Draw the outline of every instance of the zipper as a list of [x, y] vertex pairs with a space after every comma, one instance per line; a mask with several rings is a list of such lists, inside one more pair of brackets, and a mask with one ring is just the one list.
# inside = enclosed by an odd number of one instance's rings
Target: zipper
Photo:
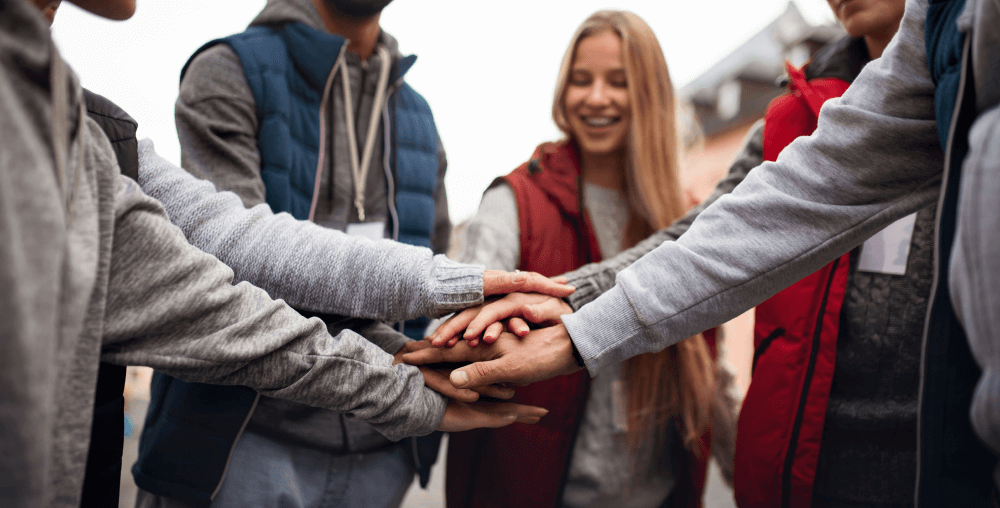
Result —
[[[383, 107], [383, 168], [387, 182], [387, 202], [390, 216], [393, 225], [392, 230], [392, 240], [398, 241], [399, 232], [398, 215], [395, 204], [395, 185], [390, 162], [391, 153], [395, 151], [395, 140], [391, 138], [389, 108], [389, 104], [393, 96], [398, 85], [402, 81], [401, 79], [387, 91], [385, 103]], [[390, 139], [393, 143], [390, 147]]]
[[788, 449], [785, 459], [782, 474], [782, 483], [781, 506], [785, 508], [790, 507], [791, 471], [797, 449], [797, 443], [812, 379], [814, 375], [815, 367], [818, 357], [823, 321], [825, 316], [829, 295], [841, 258], [837, 258], [832, 264], [819, 310], [807, 369], [803, 383], [798, 407], [793, 426]]
[[779, 327], [772, 331], [766, 338], [762, 340], [760, 344], [757, 348], [753, 357], [751, 375], [755, 372], [755, 369], [759, 359], [764, 353], [768, 347], [772, 344], [774, 340], [783, 336], [786, 331], [785, 329]]
[[955, 102], [945, 151], [942, 175], [942, 186], [935, 215], [935, 233], [933, 256], [933, 275], [922, 341], [922, 348], [920, 371], [920, 380], [918, 392], [916, 455], [916, 476], [914, 496], [914, 508], [920, 508], [920, 489], [923, 470], [922, 447], [924, 397], [926, 389], [927, 352], [930, 327], [937, 300], [936, 296], [940, 282], [940, 254], [941, 244], [940, 228], [947, 195], [945, 187], [948, 183], [954, 139], [967, 85], [971, 34], [965, 34], [962, 56], [962, 64]]
[[222, 474], [217, 485], [210, 496], [210, 500], [214, 500], [221, 488], [227, 474], [231, 459], [238, 442], [250, 420], [260, 399], [260, 394], [259, 391], [256, 395], [251, 407], [246, 416], [230, 448]]
[[[334, 65], [329, 74], [325, 85], [321, 102], [319, 114], [319, 149], [317, 166], [315, 174], [313, 193], [308, 220], [313, 222], [320, 190], [320, 184], [323, 167], [325, 162], [326, 142], [327, 135], [326, 130], [326, 113], [329, 105], [328, 100], [336, 73], [341, 65], [346, 65], [344, 61], [344, 53], [350, 41], [345, 39]], [[343, 86], [350, 86], [348, 82]], [[350, 107], [348, 104], [344, 107]]]

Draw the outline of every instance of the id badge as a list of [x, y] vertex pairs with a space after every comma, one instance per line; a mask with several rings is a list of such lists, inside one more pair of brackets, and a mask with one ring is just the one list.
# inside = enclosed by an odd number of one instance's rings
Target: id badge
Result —
[[376, 222], [356, 223], [348, 224], [345, 233], [349, 235], [364, 237], [373, 240], [380, 240], [385, 238], [385, 224], [382, 220]]
[[859, 259], [858, 270], [867, 272], [897, 275], [905, 274], [908, 256], [916, 217], [916, 212], [895, 222], [867, 240], [862, 246]]

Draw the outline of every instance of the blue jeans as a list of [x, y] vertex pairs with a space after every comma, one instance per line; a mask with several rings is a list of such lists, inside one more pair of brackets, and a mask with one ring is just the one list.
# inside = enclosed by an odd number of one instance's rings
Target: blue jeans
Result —
[[[212, 504], [212, 508], [242, 508], [250, 506], [265, 508], [325, 508], [329, 507], [396, 508], [400, 505], [414, 476], [414, 467], [408, 450], [402, 445], [394, 445], [370, 453], [338, 455], [272, 440], [257, 434], [245, 432], [236, 445], [224, 481]], [[187, 508], [183, 503], [139, 491], [135, 508]]]

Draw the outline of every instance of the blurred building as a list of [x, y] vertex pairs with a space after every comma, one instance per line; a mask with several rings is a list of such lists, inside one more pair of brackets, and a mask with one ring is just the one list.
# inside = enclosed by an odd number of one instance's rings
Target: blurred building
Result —
[[696, 197], [704, 198], [709, 194], [717, 181], [725, 175], [732, 157], [739, 148], [749, 127], [763, 116], [768, 104], [785, 90], [779, 83], [785, 74], [785, 62], [789, 61], [796, 67], [804, 65], [821, 46], [844, 35], [842, 28], [836, 24], [810, 25], [792, 2], [781, 15], [706, 71], [679, 90], [679, 96], [690, 104], [694, 117], [700, 125], [704, 136], [703, 146], [686, 157], [684, 177], [686, 189]]

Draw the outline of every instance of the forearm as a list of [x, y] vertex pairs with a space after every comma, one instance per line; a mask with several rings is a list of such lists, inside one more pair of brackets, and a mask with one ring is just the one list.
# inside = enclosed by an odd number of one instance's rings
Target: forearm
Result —
[[326, 323], [328, 332], [333, 335], [347, 329], [351, 330], [389, 354], [394, 355], [402, 348], [405, 343], [411, 340], [391, 326], [383, 322], [373, 320], [323, 314], [313, 314], [303, 313], [307, 317], [318, 317]]
[[741, 150], [734, 160], [726, 177], [721, 180], [707, 199], [667, 227], [658, 231], [635, 246], [622, 252], [610, 259], [597, 263], [589, 264], [566, 274], [570, 285], [575, 287], [576, 291], [565, 299], [575, 312], [613, 287], [618, 273], [666, 241], [674, 241], [687, 231], [699, 214], [722, 196], [729, 193], [745, 178], [749, 171], [763, 162], [763, 121], [758, 121], [749, 130]]
[[391, 365], [393, 357], [349, 330], [330, 337], [320, 319], [305, 319], [281, 301], [272, 301], [265, 292], [246, 283], [231, 285], [232, 271], [212, 257], [187, 244], [180, 231], [170, 225], [160, 205], [133, 187], [122, 192], [116, 223], [105, 326], [103, 360], [120, 364], [147, 365], [187, 381], [249, 386], [265, 394], [350, 414], [367, 421], [391, 439], [429, 432], [438, 426], [444, 410], [444, 401], [424, 387], [422, 377], [415, 368]]
[[482, 299], [482, 268], [452, 262], [441, 256], [432, 256], [431, 250], [388, 241], [373, 242], [295, 219], [287, 214], [274, 214], [265, 203], [247, 210], [235, 194], [217, 191], [210, 182], [199, 180], [155, 154], [151, 141], [143, 140], [140, 144], [140, 184], [150, 196], [162, 202], [172, 222], [180, 228], [191, 243], [232, 267], [237, 280], [251, 282], [295, 307], [310, 311], [390, 321], [402, 320], [422, 315], [439, 315], [480, 303]]
[[797, 138], [773, 163], [767, 163], [751, 172], [739, 187], [710, 206], [678, 241], [664, 243], [617, 276], [617, 286], [575, 314], [562, 318], [590, 371], [644, 352], [658, 351], [686, 337], [732, 318], [854, 247], [890, 223], [933, 202], [938, 195], [943, 156], [938, 142], [934, 117], [934, 86], [927, 71], [923, 40], [924, 4], [910, 1], [899, 34], [882, 58], [869, 64], [843, 97], [825, 103], [814, 136]]

